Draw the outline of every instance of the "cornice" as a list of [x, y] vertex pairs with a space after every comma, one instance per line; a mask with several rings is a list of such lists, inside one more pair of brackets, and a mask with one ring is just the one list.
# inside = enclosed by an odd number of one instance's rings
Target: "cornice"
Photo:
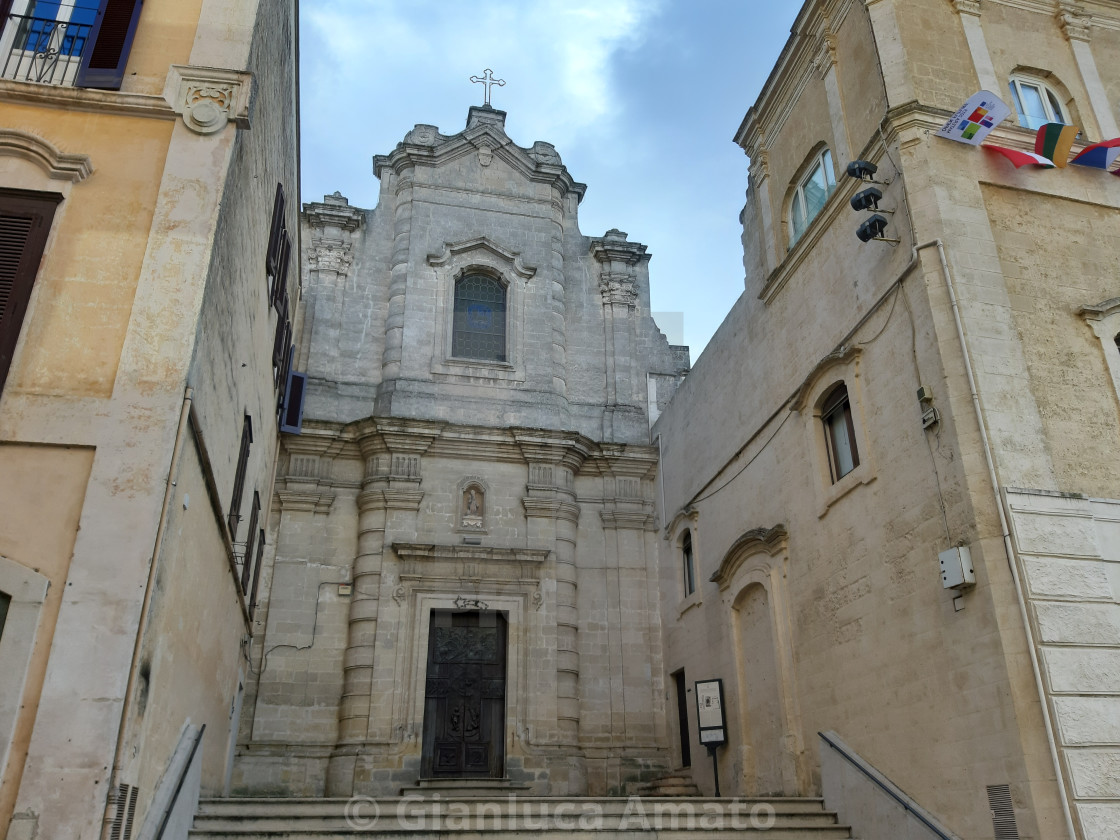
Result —
[[60, 180], [79, 183], [89, 177], [94, 170], [89, 155], [63, 153], [48, 141], [34, 134], [16, 129], [0, 128], [0, 156], [9, 156], [22, 158], [31, 162], [43, 169], [52, 180]]
[[445, 243], [442, 252], [429, 254], [426, 261], [432, 266], [442, 266], [448, 262], [454, 257], [477, 250], [485, 250], [504, 261], [512, 267], [513, 271], [526, 280], [531, 279], [537, 271], [536, 267], [529, 267], [523, 263], [520, 253], [511, 251], [504, 248], [485, 236], [481, 236], [472, 239], [454, 243]]
[[550, 144], [538, 142], [528, 149], [516, 145], [505, 133], [501, 124], [497, 122], [475, 123], [459, 134], [448, 136], [441, 134], [431, 126], [417, 126], [389, 155], [376, 155], [373, 160], [374, 175], [380, 179], [386, 167], [399, 176], [413, 168], [443, 166], [469, 154], [478, 154], [482, 165], [489, 165], [491, 157], [498, 157], [530, 180], [549, 184], [564, 194], [575, 193], [581, 201], [586, 191], [586, 185], [574, 180]]
[[824, 75], [827, 69], [826, 64], [833, 59], [833, 34], [837, 31], [856, 0], [811, 0], [803, 5], [787, 40], [756, 101], [747, 112], [733, 139], [750, 156], [770, 146], [771, 138], [779, 132], [790, 115], [806, 86]]
[[178, 114], [161, 95], [142, 94], [69, 87], [0, 79], [0, 102], [40, 105], [70, 111], [79, 111], [116, 114], [164, 120], [174, 120], [178, 118]]
[[1115, 314], [1120, 311], [1120, 297], [1115, 297], [1094, 305], [1086, 305], [1081, 307], [1076, 311], [1078, 315], [1087, 321], [1101, 321]]
[[729, 549], [719, 567], [710, 577], [710, 581], [717, 583], [721, 590], [726, 589], [737, 571], [750, 556], [762, 552], [772, 557], [785, 550], [788, 537], [788, 533], [784, 525], [778, 524], [770, 528], [757, 528], [749, 530], [736, 540]]
[[545, 549], [488, 547], [484, 546], [424, 544], [393, 542], [392, 547], [399, 559], [406, 561], [432, 562], [445, 561], [529, 563], [544, 563], [550, 558], [552, 551]]
[[657, 531], [656, 517], [652, 510], [652, 505], [645, 504], [641, 509], [631, 510], [600, 510], [600, 517], [604, 528], [611, 530], [624, 530]]
[[348, 200], [337, 191], [331, 196], [327, 196], [324, 202], [305, 203], [302, 208], [304, 217], [308, 224], [313, 229], [337, 228], [345, 232], [353, 232], [361, 226], [362, 220], [362, 211], [349, 205]]

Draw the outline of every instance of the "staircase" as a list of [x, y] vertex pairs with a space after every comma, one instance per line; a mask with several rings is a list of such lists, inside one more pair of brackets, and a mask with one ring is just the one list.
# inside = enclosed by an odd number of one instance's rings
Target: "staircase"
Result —
[[767, 840], [846, 840], [852, 836], [848, 827], [837, 824], [836, 814], [824, 810], [822, 800], [806, 798], [743, 799], [691, 797], [578, 798], [511, 796], [446, 796], [432, 795], [389, 798], [317, 799], [236, 798], [201, 800], [189, 837], [195, 840], [355, 840], [362, 838], [493, 840], [531, 834], [546, 840], [574, 840], [606, 832], [626, 840], [696, 840], [727, 840], [754, 837]]

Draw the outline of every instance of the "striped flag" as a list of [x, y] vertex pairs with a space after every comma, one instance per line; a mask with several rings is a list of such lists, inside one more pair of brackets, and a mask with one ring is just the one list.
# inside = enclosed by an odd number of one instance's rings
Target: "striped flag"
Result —
[[1012, 162], [1015, 167], [1019, 168], [1025, 165], [1041, 166], [1047, 168], [1055, 168], [1055, 162], [1041, 155], [988, 144], [982, 144], [982, 148], [999, 153]]
[[1064, 168], [1069, 161], [1069, 153], [1079, 131], [1079, 127], [1057, 123], [1047, 123], [1038, 129], [1034, 150], [1035, 154], [1048, 159], [1058, 168]]
[[1100, 142], [1089, 146], [1071, 160], [1071, 164], [1108, 170], [1120, 154], [1120, 138]]

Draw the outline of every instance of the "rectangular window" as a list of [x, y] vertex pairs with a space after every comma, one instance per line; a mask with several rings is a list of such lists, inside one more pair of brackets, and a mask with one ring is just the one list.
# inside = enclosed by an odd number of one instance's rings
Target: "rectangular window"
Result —
[[686, 597], [692, 595], [695, 591], [695, 574], [692, 542], [690, 532], [686, 531], [683, 537], [681, 545], [682, 551], [684, 593]]
[[851, 407], [846, 387], [841, 384], [833, 390], [823, 405], [821, 416], [826, 432], [826, 442], [828, 446], [831, 476], [834, 483], [860, 465]]
[[3, 387], [20, 333], [57, 204], [63, 198], [57, 194], [10, 190], [0, 190], [0, 391]]
[[45, 84], [116, 90], [120, 88], [141, 12], [142, 0], [30, 0], [18, 3], [0, 0], [0, 21], [3, 31], [0, 41], [0, 76], [9, 79]]
[[228, 518], [228, 522], [231, 540], [236, 541], [236, 535], [241, 517], [240, 513], [250, 448], [252, 441], [252, 427], [251, 418], [247, 413], [244, 418], [242, 434]]

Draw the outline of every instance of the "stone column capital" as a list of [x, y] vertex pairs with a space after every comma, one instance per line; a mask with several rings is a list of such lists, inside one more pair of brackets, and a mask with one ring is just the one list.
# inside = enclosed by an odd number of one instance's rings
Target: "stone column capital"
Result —
[[1068, 41], [1080, 41], [1089, 42], [1091, 38], [1091, 17], [1085, 14], [1080, 3], [1063, 1], [1059, 3], [1056, 15], [1063, 34]]

